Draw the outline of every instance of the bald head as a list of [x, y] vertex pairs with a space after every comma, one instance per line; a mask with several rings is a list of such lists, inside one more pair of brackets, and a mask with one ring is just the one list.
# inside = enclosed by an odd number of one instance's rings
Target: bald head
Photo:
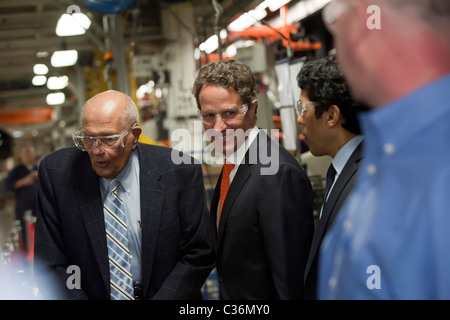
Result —
[[139, 116], [137, 108], [132, 99], [127, 95], [121, 92], [113, 90], [102, 92], [89, 99], [84, 106], [81, 114], [81, 118], [83, 126], [88, 125], [88, 122], [93, 121], [97, 123], [116, 121], [120, 121], [121, 126], [125, 128], [139, 122]]
[[99, 177], [103, 177], [108, 179], [112, 179], [118, 175], [126, 166], [129, 160], [132, 151], [136, 149], [141, 130], [138, 124], [139, 119], [137, 107], [132, 100], [126, 95], [117, 91], [110, 90], [96, 95], [86, 102], [82, 112], [82, 118], [83, 134], [92, 138], [97, 141], [99, 137], [120, 136], [115, 145], [108, 148], [98, 143], [93, 149], [87, 151], [91, 160], [92, 167]]

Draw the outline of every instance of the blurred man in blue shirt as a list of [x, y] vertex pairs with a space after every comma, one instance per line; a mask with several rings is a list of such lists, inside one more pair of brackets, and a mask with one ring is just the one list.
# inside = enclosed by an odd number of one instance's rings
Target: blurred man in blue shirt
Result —
[[[365, 155], [355, 187], [322, 245], [319, 279], [319, 298], [324, 299], [450, 299], [450, 190], [450, 35], [450, 2], [446, 0], [373, 0], [334, 0], [324, 10], [324, 20], [334, 35], [338, 59], [356, 98], [372, 106], [372, 111], [360, 116], [362, 130], [365, 136]], [[378, 29], [369, 28], [369, 20], [378, 17], [368, 14], [370, 7], [380, 14]]]

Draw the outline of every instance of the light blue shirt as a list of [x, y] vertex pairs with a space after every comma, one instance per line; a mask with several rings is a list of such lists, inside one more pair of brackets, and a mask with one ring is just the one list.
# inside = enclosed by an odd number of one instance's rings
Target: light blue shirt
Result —
[[[141, 236], [140, 223], [141, 219], [140, 196], [140, 187], [138, 150], [132, 152], [128, 163], [124, 169], [119, 173], [115, 179], [121, 182], [120, 188], [118, 189], [119, 195], [124, 203], [124, 207], [127, 218], [127, 224], [129, 247], [131, 258], [133, 280], [134, 284], [138, 284], [142, 281], [141, 258]], [[108, 191], [109, 186], [112, 180], [103, 178], [100, 178], [100, 185], [103, 202], [105, 200], [105, 196]]]
[[450, 74], [445, 77], [426, 86], [395, 102], [360, 116], [362, 129], [365, 136], [365, 156], [359, 172], [357, 184], [347, 200], [322, 245], [319, 269], [319, 299], [450, 299]]

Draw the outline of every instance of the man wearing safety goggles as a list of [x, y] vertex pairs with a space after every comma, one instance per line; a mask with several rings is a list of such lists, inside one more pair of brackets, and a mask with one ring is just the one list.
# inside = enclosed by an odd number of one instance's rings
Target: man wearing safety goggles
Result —
[[[182, 164], [174, 165], [171, 160], [171, 148], [137, 143], [141, 132], [138, 110], [131, 98], [120, 92], [110, 90], [99, 94], [87, 101], [81, 114], [82, 128], [73, 134], [75, 146], [59, 150], [45, 157], [41, 162], [38, 189], [38, 203], [35, 244], [35, 272], [38, 286], [45, 299], [109, 299], [113, 300], [136, 299], [188, 299], [201, 298], [201, 288], [214, 265], [212, 229], [206, 204], [201, 166], [187, 157]], [[80, 272], [80, 283], [69, 281], [69, 267]]]

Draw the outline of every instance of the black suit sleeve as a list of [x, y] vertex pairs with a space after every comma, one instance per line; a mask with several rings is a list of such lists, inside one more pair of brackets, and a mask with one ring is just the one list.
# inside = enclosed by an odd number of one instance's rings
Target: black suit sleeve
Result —
[[269, 175], [261, 177], [261, 184], [258, 190], [258, 208], [261, 228], [275, 287], [280, 299], [303, 299], [304, 295], [303, 276], [309, 253], [313, 232], [313, 198], [311, 185], [303, 170], [299, 166], [289, 162], [281, 163], [277, 175]]
[[209, 215], [209, 211], [206, 205], [206, 199], [203, 178], [202, 169], [200, 165], [193, 165], [176, 169], [176, 175], [177, 185], [179, 189], [176, 193], [177, 200], [172, 203], [176, 203], [180, 224], [180, 242], [177, 263], [165, 280], [161, 287], [152, 298], [154, 299], [201, 299], [202, 297], [200, 289], [213, 268], [215, 263], [214, 240], [213, 231]]
[[68, 260], [65, 254], [66, 250], [64, 242], [61, 234], [60, 213], [57, 205], [58, 201], [55, 196], [55, 192], [53, 183], [48, 171], [49, 164], [44, 157], [39, 167], [38, 182], [38, 195], [37, 214], [35, 240], [34, 275], [41, 294], [46, 299], [87, 299], [87, 297], [81, 289], [75, 290], [70, 290], [67, 286], [67, 280], [71, 274], [67, 272]]

